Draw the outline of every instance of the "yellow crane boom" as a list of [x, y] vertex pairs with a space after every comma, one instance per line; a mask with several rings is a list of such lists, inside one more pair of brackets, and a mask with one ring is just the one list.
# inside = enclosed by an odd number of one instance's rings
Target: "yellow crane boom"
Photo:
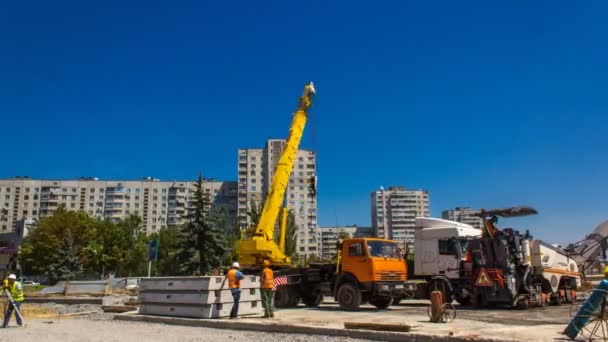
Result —
[[281, 154], [273, 175], [270, 191], [267, 196], [254, 236], [249, 240], [240, 240], [236, 242], [235, 250], [241, 264], [246, 265], [260, 265], [265, 259], [270, 260], [273, 265], [288, 265], [292, 262], [289, 257], [285, 255], [284, 246], [284, 225], [287, 212], [285, 211], [282, 227], [280, 247], [274, 240], [274, 234], [275, 224], [281, 211], [285, 193], [294, 164], [308, 116], [308, 111], [312, 104], [312, 99], [315, 93], [313, 82], [305, 85], [303, 94], [300, 98], [297, 110], [294, 114], [286, 144]]

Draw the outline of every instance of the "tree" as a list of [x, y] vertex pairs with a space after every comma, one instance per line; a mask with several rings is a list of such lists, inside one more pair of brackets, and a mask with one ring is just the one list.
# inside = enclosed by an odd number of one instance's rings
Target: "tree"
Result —
[[297, 238], [298, 228], [295, 222], [295, 215], [293, 210], [289, 210], [287, 220], [285, 239], [285, 254], [293, 259], [297, 259]]
[[83, 250], [89, 241], [93, 240], [94, 232], [94, 228], [96, 221], [84, 213], [78, 212], [68, 211], [61, 205], [53, 214], [40, 220], [29, 233], [22, 243], [19, 255], [21, 265], [24, 271], [29, 274], [45, 274], [51, 265], [57, 265], [61, 264], [59, 258], [65, 258], [65, 255], [61, 255], [60, 250], [64, 249], [67, 244], [71, 245], [70, 252], [75, 252], [80, 259], [82, 266], [86, 268], [88, 260], [86, 260]]
[[59, 249], [57, 250], [52, 262], [48, 266], [45, 274], [51, 282], [55, 282], [59, 280], [71, 280], [77, 278], [82, 271], [82, 266], [79, 258], [79, 254], [74, 245], [74, 240], [71, 232], [68, 228], [64, 233]]
[[349, 233], [345, 232], [340, 232], [338, 236], [338, 239], [341, 240], [350, 239], [351, 237], [351, 235]]
[[155, 233], [150, 236], [150, 240], [157, 238], [158, 240], [158, 255], [156, 267], [156, 276], [174, 276], [180, 274], [179, 269], [179, 264], [177, 254], [180, 246], [179, 235], [179, 230], [175, 229], [163, 229], [158, 232], [160, 233]]
[[251, 239], [254, 235], [256, 231], [259, 221], [263, 207], [264, 206], [258, 207], [258, 206], [255, 200], [252, 199], [250, 202], [250, 206], [249, 211], [246, 213], [250, 220], [250, 225], [245, 231], [244, 235], [246, 239]]
[[201, 173], [195, 185], [195, 202], [194, 213], [190, 219], [190, 222], [181, 227], [179, 236], [180, 242], [180, 247], [177, 253], [179, 265], [179, 272], [188, 275], [205, 275], [212, 269], [220, 266], [226, 250], [225, 239], [225, 227], [220, 227], [221, 223], [211, 214], [212, 206], [208, 194], [203, 191], [203, 178]]

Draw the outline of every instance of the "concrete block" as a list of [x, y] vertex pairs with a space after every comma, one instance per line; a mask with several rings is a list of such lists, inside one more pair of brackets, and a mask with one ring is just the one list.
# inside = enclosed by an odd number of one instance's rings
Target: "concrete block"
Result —
[[[198, 292], [190, 291], [139, 291], [139, 299], [140, 303], [152, 303], [175, 304], [198, 304], [196, 305], [214, 303], [232, 303], [233, 301], [232, 295], [230, 290], [217, 290], [213, 291], [202, 291]], [[241, 302], [254, 301], [261, 301], [261, 293], [259, 288], [241, 289]]]
[[[208, 318], [229, 317], [232, 307], [232, 303], [225, 304], [221, 303], [217, 304], [192, 305], [180, 304], [152, 304], [142, 303], [139, 310], [139, 314], [146, 315], [156, 315], [174, 317]], [[239, 307], [239, 315], [260, 315], [263, 313], [263, 309], [261, 301], [253, 301], [249, 302], [240, 302]]]
[[[207, 276], [205, 277], [166, 277], [142, 278], [139, 289], [142, 291], [171, 291], [175, 290], [182, 291], [205, 291], [212, 290], [229, 289], [226, 277], [222, 276]], [[260, 289], [260, 277], [248, 275], [241, 282], [241, 289], [256, 288]]]

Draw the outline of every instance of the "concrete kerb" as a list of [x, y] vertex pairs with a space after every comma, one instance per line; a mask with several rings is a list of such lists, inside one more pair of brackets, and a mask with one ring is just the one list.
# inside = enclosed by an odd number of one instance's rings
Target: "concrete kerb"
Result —
[[138, 315], [130, 312], [116, 315], [115, 314], [114, 319], [123, 321], [156, 323], [197, 327], [268, 332], [313, 335], [338, 336], [379, 341], [400, 342], [420, 342], [424, 341], [435, 342], [457, 342], [464, 341], [487, 342], [512, 342], [515, 340], [507, 340], [458, 336], [447, 336], [427, 335], [412, 333], [389, 332], [330, 328], [326, 327], [304, 326], [272, 322], [251, 322], [213, 319], [213, 320], [155, 316], [143, 315]]

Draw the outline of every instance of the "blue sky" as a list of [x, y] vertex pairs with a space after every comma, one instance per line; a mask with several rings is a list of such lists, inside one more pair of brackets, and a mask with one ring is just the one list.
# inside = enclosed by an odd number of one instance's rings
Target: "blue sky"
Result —
[[606, 2], [452, 1], [307, 1], [224, 2], [216, 1], [104, 1], [94, 5], [84, 1], [4, 1], [0, 6], [0, 115], [2, 131], [0, 177], [22, 175], [65, 178], [91, 175], [103, 178], [137, 178], [147, 175], [165, 179], [193, 179], [201, 169], [209, 177], [235, 180], [238, 147], [260, 147], [268, 137], [284, 137], [304, 82], [314, 80], [319, 91], [301, 147], [318, 151], [320, 225], [349, 224], [370, 225], [369, 193], [381, 186], [399, 185], [430, 190], [432, 215], [446, 208], [464, 205], [489, 208], [525, 204], [538, 208], [539, 216], [507, 221], [514, 226], [529, 228], [542, 239], [563, 242], [577, 240], [608, 216], [607, 97], [608, 56]]

